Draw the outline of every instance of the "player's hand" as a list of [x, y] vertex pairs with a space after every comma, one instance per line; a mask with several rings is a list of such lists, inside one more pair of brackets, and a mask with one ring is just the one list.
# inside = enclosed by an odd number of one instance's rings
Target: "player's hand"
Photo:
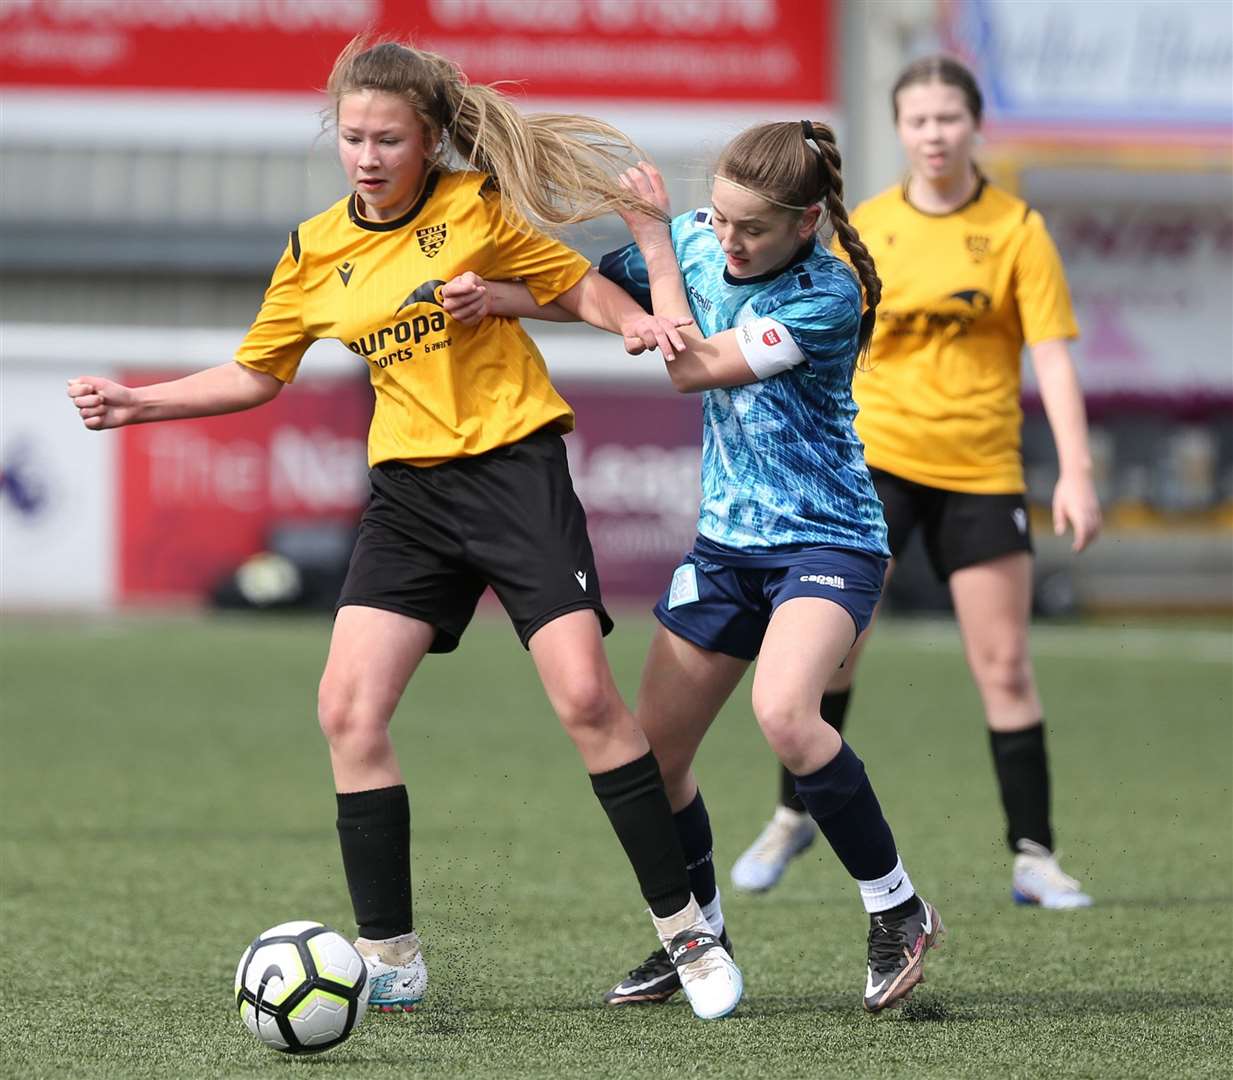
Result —
[[677, 353], [684, 351], [687, 345], [677, 328], [693, 323], [691, 318], [673, 318], [644, 314], [625, 321], [621, 324], [621, 331], [626, 351], [631, 355], [638, 355], [647, 350], [659, 349], [667, 361], [673, 361]]
[[67, 394], [74, 404], [85, 427], [92, 430], [100, 430], [120, 427], [133, 422], [136, 418], [138, 409], [137, 396], [132, 389], [105, 378], [97, 376], [82, 376], [70, 380], [67, 387]]
[[491, 294], [483, 278], [478, 274], [468, 271], [454, 278], [440, 288], [443, 309], [456, 321], [467, 326], [473, 326], [492, 314], [492, 301]]
[[[671, 216], [670, 202], [661, 173], [653, 164], [643, 161], [635, 167], [627, 169], [617, 178], [621, 186], [638, 195], [644, 200], [657, 208], [667, 217]], [[620, 215], [640, 247], [647, 243], [665, 242], [670, 238], [670, 227], [664, 220], [634, 211], [619, 211]]]
[[1060, 475], [1051, 502], [1055, 536], [1063, 536], [1068, 526], [1073, 530], [1072, 550], [1077, 553], [1082, 551], [1098, 538], [1102, 525], [1101, 509], [1090, 476], [1086, 472]]

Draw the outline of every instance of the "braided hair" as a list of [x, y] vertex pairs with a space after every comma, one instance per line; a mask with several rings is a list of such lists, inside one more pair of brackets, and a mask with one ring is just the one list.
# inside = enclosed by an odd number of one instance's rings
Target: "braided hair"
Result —
[[871, 340], [882, 289], [873, 258], [850, 221], [843, 201], [842, 161], [833, 130], [825, 124], [804, 121], [762, 124], [745, 130], [724, 147], [715, 174], [738, 183], [776, 205], [803, 212], [813, 205], [822, 205], [827, 213], [819, 218], [819, 226], [828, 218], [861, 283], [866, 307], [861, 317], [858, 342], [861, 353], [866, 354]]

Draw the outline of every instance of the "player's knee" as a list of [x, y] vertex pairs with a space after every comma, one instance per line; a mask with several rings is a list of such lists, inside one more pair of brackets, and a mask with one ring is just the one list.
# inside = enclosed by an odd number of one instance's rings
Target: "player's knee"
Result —
[[811, 737], [810, 726], [818, 726], [816, 715], [807, 714], [792, 698], [772, 693], [755, 694], [753, 707], [756, 719], [771, 749], [784, 761], [794, 761], [806, 754]]
[[973, 667], [975, 676], [984, 692], [1003, 698], [1018, 700], [1031, 695], [1033, 682], [1030, 661], [1025, 650], [1016, 647], [986, 649], [974, 659]]
[[593, 677], [575, 678], [562, 690], [553, 695], [553, 703], [563, 727], [575, 740], [607, 731], [617, 719], [619, 711], [615, 706], [613, 690], [609, 682], [598, 674]]
[[384, 739], [387, 725], [382, 718], [363, 708], [353, 687], [348, 687], [336, 681], [323, 679], [318, 690], [318, 721], [322, 732], [332, 748], [351, 747], [359, 750], [366, 744]]

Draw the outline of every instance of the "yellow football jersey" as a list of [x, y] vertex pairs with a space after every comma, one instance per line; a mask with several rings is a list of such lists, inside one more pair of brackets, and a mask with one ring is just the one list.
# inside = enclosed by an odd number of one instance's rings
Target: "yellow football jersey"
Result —
[[1062, 264], [1041, 216], [1021, 200], [983, 181], [971, 201], [950, 214], [933, 215], [914, 208], [900, 185], [859, 205], [850, 217], [875, 260], [883, 291], [867, 368], [856, 373], [852, 389], [860, 410], [856, 423], [870, 465], [926, 486], [971, 493], [1015, 493], [1025, 490], [1019, 441], [1022, 423], [1020, 400], [1022, 346], [1078, 336]]
[[522, 279], [539, 304], [548, 303], [577, 283], [589, 269], [589, 261], [559, 242], [529, 229], [521, 231], [502, 216], [499, 199], [484, 174], [471, 172], [431, 173], [419, 201], [400, 219], [379, 223], [361, 217], [354, 194], [297, 227], [275, 271], [260, 311], [234, 358], [240, 363], [290, 383], [308, 346], [318, 339], [337, 338], [366, 363], [376, 398], [368, 445], [369, 465], [392, 459], [423, 467], [508, 445], [547, 425], [563, 432], [573, 429], [573, 411], [553, 388], [540, 352], [515, 319], [487, 318], [474, 328], [460, 325], [442, 310], [438, 287], [468, 269], [493, 280]]

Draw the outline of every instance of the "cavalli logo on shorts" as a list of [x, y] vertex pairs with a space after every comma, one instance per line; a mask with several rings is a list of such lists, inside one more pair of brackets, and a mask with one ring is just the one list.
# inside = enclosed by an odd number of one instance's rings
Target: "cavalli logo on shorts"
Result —
[[447, 237], [447, 224], [443, 224], [430, 226], [416, 230], [415, 235], [421, 250], [428, 259], [436, 256], [442, 247]]
[[807, 574], [800, 577], [800, 582], [812, 583], [842, 590], [845, 588], [845, 579], [841, 576], [836, 575], [814, 574]]

